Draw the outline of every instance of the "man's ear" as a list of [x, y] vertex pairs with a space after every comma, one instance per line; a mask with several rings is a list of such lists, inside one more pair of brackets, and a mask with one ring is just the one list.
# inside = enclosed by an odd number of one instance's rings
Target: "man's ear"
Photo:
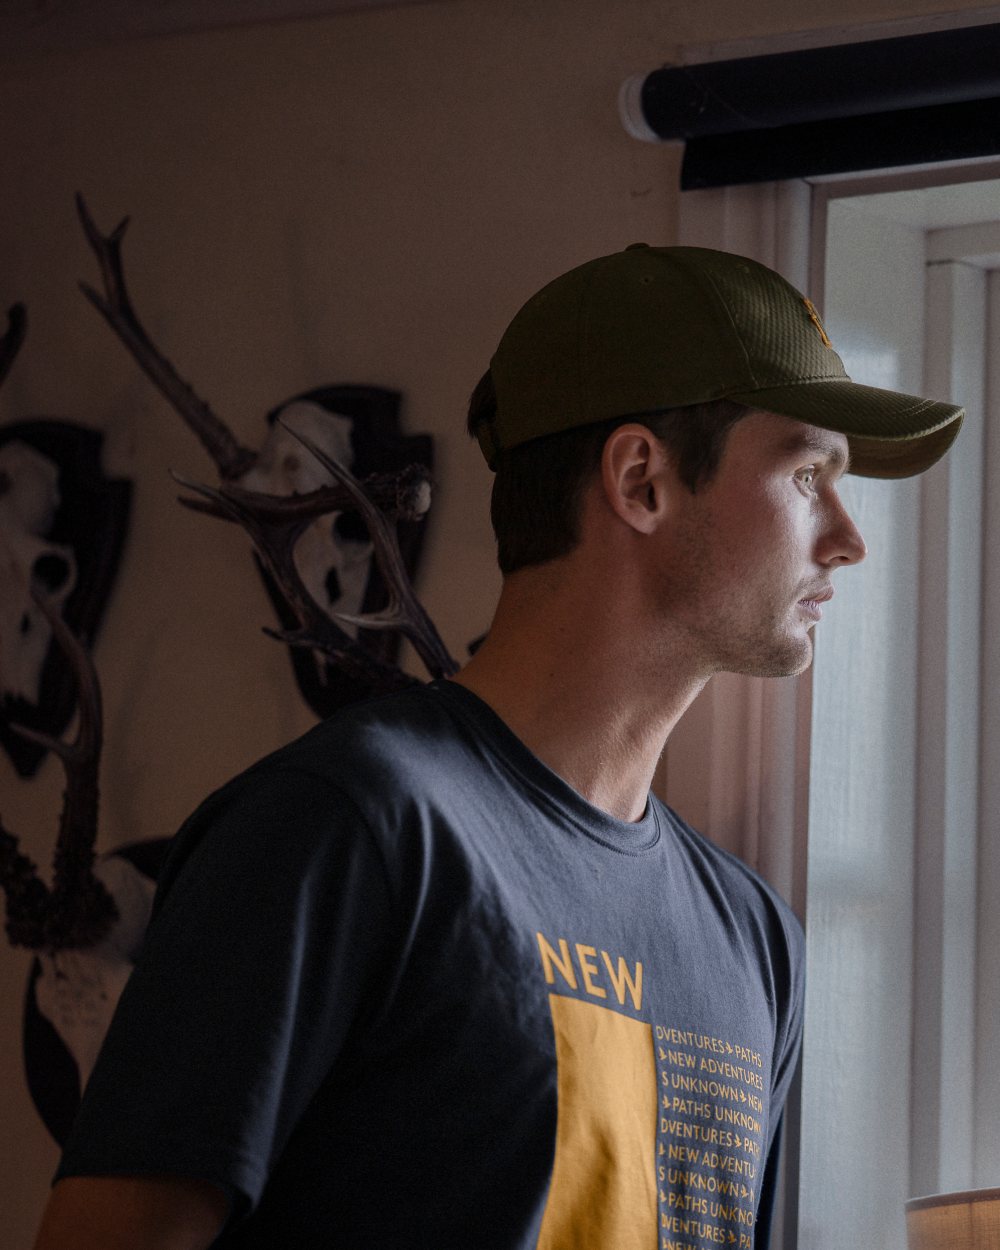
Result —
[[641, 533], [650, 533], [664, 520], [676, 486], [676, 479], [672, 465], [660, 440], [646, 426], [630, 422], [615, 429], [605, 442], [601, 463], [601, 482], [608, 504], [625, 523]]

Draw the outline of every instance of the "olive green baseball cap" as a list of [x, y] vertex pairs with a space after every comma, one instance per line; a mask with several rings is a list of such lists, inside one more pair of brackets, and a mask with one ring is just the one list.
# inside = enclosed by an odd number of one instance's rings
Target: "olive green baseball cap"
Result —
[[944, 454], [958, 433], [965, 410], [957, 405], [858, 384], [850, 379], [811, 302], [777, 273], [752, 259], [707, 248], [633, 246], [586, 263], [551, 281], [520, 309], [504, 334], [490, 365], [497, 398], [496, 418], [479, 426], [477, 433], [486, 461], [494, 468], [497, 453], [533, 439], [612, 418], [648, 416], [661, 410], [725, 398], [845, 434], [849, 442], [852, 473], [881, 478], [901, 478], [924, 471]]

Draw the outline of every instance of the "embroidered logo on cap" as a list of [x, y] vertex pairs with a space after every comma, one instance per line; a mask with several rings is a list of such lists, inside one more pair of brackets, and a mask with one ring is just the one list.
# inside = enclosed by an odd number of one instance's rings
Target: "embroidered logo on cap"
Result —
[[811, 300], [806, 297], [802, 297], [805, 306], [809, 317], [817, 329], [825, 347], [832, 348], [832, 344], [823, 326], [818, 313]]

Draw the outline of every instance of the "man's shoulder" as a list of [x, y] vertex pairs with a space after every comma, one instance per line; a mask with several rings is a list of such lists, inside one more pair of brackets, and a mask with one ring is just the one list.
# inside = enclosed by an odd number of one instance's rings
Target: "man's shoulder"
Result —
[[439, 783], [434, 763], [442, 761], [445, 774], [454, 768], [461, 747], [455, 745], [456, 725], [430, 687], [422, 685], [345, 708], [228, 780], [201, 802], [181, 827], [172, 849], [171, 866], [173, 876], [195, 849], [209, 843], [224, 857], [238, 850], [250, 860], [255, 852], [268, 855], [279, 838], [283, 854], [307, 858], [320, 849], [366, 840], [364, 832], [392, 824], [408, 805], [421, 802], [421, 794]]
[[692, 827], [670, 808], [666, 808], [670, 822], [689, 859], [703, 877], [708, 878], [720, 889], [729, 906], [746, 918], [752, 917], [764, 922], [771, 931], [779, 933], [795, 959], [804, 951], [804, 935], [801, 924], [793, 909], [772, 885], [757, 871], [741, 859]]
[[390, 819], [401, 814], [401, 805], [444, 799], [471, 773], [480, 774], [489, 746], [486, 734], [462, 713], [461, 705], [448, 688], [452, 683], [421, 684], [343, 708], [296, 739], [260, 760], [222, 789], [241, 794], [288, 790], [300, 782], [304, 789], [334, 793], [363, 813], [377, 812], [381, 818]]
[[303, 770], [324, 778], [331, 784], [353, 790], [358, 780], [369, 786], [386, 773], [413, 773], [425, 768], [428, 762], [468, 750], [461, 727], [436, 686], [421, 684], [343, 708], [254, 766], [260, 770]]

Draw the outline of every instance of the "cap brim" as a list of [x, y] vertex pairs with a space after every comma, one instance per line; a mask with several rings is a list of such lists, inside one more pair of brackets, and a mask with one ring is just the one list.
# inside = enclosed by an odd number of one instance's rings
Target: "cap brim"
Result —
[[964, 414], [962, 406], [858, 384], [846, 378], [809, 381], [726, 396], [738, 402], [845, 434], [850, 447], [850, 473], [877, 478], [902, 478], [923, 472], [944, 455], [959, 432]]

